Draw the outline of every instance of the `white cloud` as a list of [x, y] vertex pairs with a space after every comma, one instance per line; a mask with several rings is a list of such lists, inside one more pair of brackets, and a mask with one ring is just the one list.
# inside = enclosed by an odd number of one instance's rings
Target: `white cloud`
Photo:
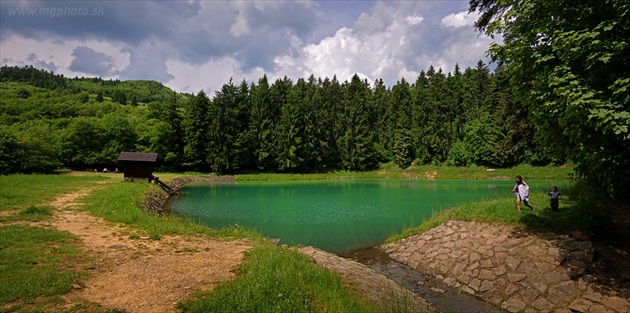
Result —
[[[283, 59], [282, 67], [286, 68], [288, 64], [302, 64], [305, 76], [312, 72], [315, 76], [331, 78], [335, 74], [340, 81], [348, 80], [355, 74], [372, 81], [382, 77], [387, 84], [395, 83], [401, 73], [401, 69], [405, 69], [404, 57], [410, 53], [410, 43], [406, 35], [423, 20], [418, 14], [411, 15], [405, 10], [397, 11], [397, 7], [378, 2], [371, 11], [360, 15], [352, 28], [348, 27], [341, 28], [333, 35], [325, 38], [318, 42], [309, 44], [303, 48], [300, 55], [294, 60]], [[406, 74], [413, 71], [402, 70]]]
[[[305, 70], [304, 75], [308, 72], [313, 74], [317, 77], [327, 77], [331, 78], [335, 73], [340, 81], [350, 79], [354, 73], [365, 75], [359, 69], [372, 62], [368, 59], [371, 51], [369, 47], [362, 41], [357, 38], [351, 29], [347, 28], [342, 28], [332, 37], [325, 38], [317, 44], [309, 44], [303, 50], [303, 61]], [[285, 68], [290, 62], [280, 65]]]
[[235, 85], [237, 85], [244, 80], [249, 83], [255, 82], [265, 74], [260, 68], [255, 69], [245, 73], [241, 69], [239, 62], [230, 56], [210, 60], [202, 64], [194, 64], [188, 63], [178, 60], [168, 60], [166, 63], [167, 71], [173, 78], [165, 83], [168, 87], [181, 92], [196, 93], [202, 89], [210, 97], [232, 78]]
[[413, 15], [415, 16], [408, 16], [406, 19], [406, 20], [408, 24], [414, 26], [412, 25], [417, 25], [421, 23], [422, 22], [424, 18], [421, 16]]
[[124, 80], [131, 79], [141, 79], [161, 81], [162, 82], [170, 80], [173, 77], [168, 74], [165, 62], [174, 54], [172, 45], [156, 37], [144, 41], [132, 49], [128, 48], [127, 50], [130, 54], [130, 64], [119, 73], [119, 77]]
[[359, 16], [354, 24], [353, 28], [358, 32], [370, 33], [375, 32], [381, 32], [391, 25], [393, 21], [397, 19], [397, 13], [395, 8], [386, 4], [382, 2], [378, 2], [374, 7], [371, 12], [367, 12], [363, 13]]
[[462, 12], [449, 14], [442, 19], [442, 25], [448, 27], [457, 28], [466, 27], [474, 25], [474, 23], [478, 18], [478, 13], [476, 12], [469, 13], [466, 11]]
[[354, 28], [346, 27], [339, 29], [336, 33], [317, 42], [308, 44], [295, 56], [286, 56], [275, 58], [281, 71], [298, 68], [301, 72], [300, 78], [312, 73], [317, 77], [331, 77], [335, 74], [340, 81], [349, 80], [355, 73], [369, 80], [383, 79], [390, 87], [402, 78], [414, 82], [421, 70], [427, 70], [430, 66], [448, 72], [453, 70], [456, 63], [462, 67], [473, 66], [479, 59], [483, 58], [485, 49], [489, 45], [486, 36], [478, 36], [472, 28], [440, 28], [439, 20], [426, 22], [422, 16], [431, 12], [411, 7], [406, 3], [402, 6], [389, 5], [380, 3], [370, 12], [361, 14], [354, 24]]
[[233, 36], [238, 37], [246, 35], [250, 33], [249, 25], [247, 19], [246, 9], [244, 5], [238, 5], [243, 3], [238, 2], [235, 4], [237, 12], [232, 25], [230, 29], [230, 34]]
[[461, 67], [474, 66], [474, 64], [484, 57], [486, 51], [491, 41], [487, 36], [480, 36], [478, 39], [472, 32], [468, 40], [464, 39], [460, 41], [455, 41], [445, 48], [444, 52], [442, 54], [444, 59], [449, 61], [449, 66], [443, 69], [452, 70], [455, 63], [459, 63]]

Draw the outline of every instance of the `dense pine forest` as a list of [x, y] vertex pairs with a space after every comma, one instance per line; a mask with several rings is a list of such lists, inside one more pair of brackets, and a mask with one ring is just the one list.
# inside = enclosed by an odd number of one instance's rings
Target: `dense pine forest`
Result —
[[528, 112], [513, 97], [507, 76], [500, 69], [492, 73], [487, 65], [480, 61], [476, 67], [445, 73], [432, 67], [420, 73], [415, 82], [400, 81], [390, 88], [381, 81], [369, 82], [355, 75], [350, 81], [339, 82], [336, 78], [280, 79], [270, 83], [265, 75], [254, 84], [228, 82], [210, 98], [203, 90], [194, 95], [176, 93], [154, 81], [116, 81], [97, 78], [69, 78], [32, 67], [1, 67], [0, 104], [0, 169], [3, 173], [22, 172], [46, 172], [61, 168], [80, 169], [114, 167], [120, 151], [158, 151], [162, 170], [192, 170], [228, 173], [259, 171], [270, 172], [319, 172], [332, 169], [361, 170], [376, 169], [380, 164], [392, 162], [403, 169], [415, 164], [482, 165], [492, 167], [507, 167], [522, 163], [545, 164], [565, 161], [562, 157], [553, 157], [537, 140], [536, 130], [528, 121]]

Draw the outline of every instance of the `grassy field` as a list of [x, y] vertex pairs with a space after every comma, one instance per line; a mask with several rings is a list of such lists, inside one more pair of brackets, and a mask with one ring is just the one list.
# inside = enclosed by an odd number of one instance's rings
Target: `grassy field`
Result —
[[6, 303], [17, 302], [33, 306], [37, 309], [60, 300], [58, 296], [68, 292], [74, 284], [80, 281], [85, 273], [79, 264], [89, 264], [89, 259], [77, 249], [76, 239], [67, 233], [42, 228], [11, 224], [17, 222], [43, 221], [52, 215], [53, 208], [46, 204], [60, 194], [73, 191], [84, 186], [108, 179], [94, 174], [78, 176], [68, 175], [22, 175], [0, 176], [0, 233], [0, 312]]
[[[123, 223], [140, 232], [147, 233], [157, 241], [164, 234], [199, 234], [228, 239], [245, 237], [254, 239], [255, 248], [248, 252], [235, 280], [221, 285], [211, 293], [199, 293], [196, 299], [178, 304], [179, 309], [186, 312], [227, 311], [256, 311], [371, 312], [397, 312], [405, 309], [379, 306], [354, 293], [344, 284], [339, 276], [314, 265], [297, 252], [270, 244], [257, 233], [238, 227], [222, 229], [209, 229], [192, 221], [170, 216], [147, 215], [141, 208], [143, 193], [154, 185], [123, 182], [119, 174], [85, 173], [70, 172], [57, 175], [22, 175], [0, 176], [0, 234], [0, 311], [9, 303], [19, 311], [46, 311], [76, 284], [80, 285], [92, 263], [87, 255], [80, 252], [75, 238], [66, 233], [42, 228], [16, 225], [15, 222], [46, 220], [55, 209], [46, 204], [59, 195], [89, 186], [94, 188], [81, 209], [112, 222]], [[537, 229], [562, 231], [579, 227], [588, 228], [591, 221], [587, 210], [572, 203], [569, 196], [562, 201], [562, 210], [552, 215], [546, 210], [517, 213], [511, 196], [501, 199], [464, 205], [455, 209], [439, 213], [421, 225], [412, 227], [392, 240], [423, 231], [452, 218], [519, 224]], [[415, 167], [405, 170], [386, 167], [378, 171], [362, 173], [338, 172], [312, 175], [276, 174], [238, 175], [237, 180], [355, 179], [367, 178], [424, 179], [427, 174], [436, 179], [512, 179], [514, 175], [522, 175], [528, 179], [564, 179], [571, 175], [571, 168], [543, 168], [521, 167], [505, 170], [488, 171], [484, 168]], [[193, 173], [159, 173], [160, 178], [165, 181]], [[535, 194], [532, 198], [543, 199], [533, 203], [537, 207], [546, 207], [545, 194]]]
[[76, 245], [75, 239], [67, 233], [42, 229], [44, 228], [11, 225], [0, 227], [0, 312], [5, 304], [16, 301], [31, 305], [38, 300], [43, 307], [50, 301], [57, 301], [56, 296], [69, 292], [73, 284], [78, 282], [86, 273], [80, 269], [75, 267], [83, 257]]
[[40, 206], [47, 202], [53, 200], [56, 195], [73, 191], [85, 185], [109, 179], [101, 175], [97, 175], [93, 173], [85, 173], [81, 175], [66, 175], [62, 174], [56, 175], [14, 175], [6, 176], [0, 175], [0, 207], [0, 211], [19, 210], [33, 206]]

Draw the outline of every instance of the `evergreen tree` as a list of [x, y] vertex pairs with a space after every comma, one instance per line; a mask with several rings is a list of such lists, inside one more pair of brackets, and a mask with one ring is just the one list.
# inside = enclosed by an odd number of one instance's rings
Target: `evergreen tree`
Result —
[[[302, 149], [300, 154], [303, 159], [301, 171], [318, 171], [324, 156], [324, 151], [327, 145], [324, 136], [319, 128], [319, 120], [322, 113], [327, 113], [321, 111], [322, 105], [321, 94], [318, 90], [318, 83], [311, 73], [304, 87], [304, 99], [302, 103], [300, 116], [302, 117], [302, 129], [301, 133], [302, 141]], [[298, 88], [300, 82], [299, 80], [295, 87]]]
[[455, 65], [454, 73], [448, 77], [447, 82], [451, 93], [450, 100], [451, 100], [450, 116], [449, 120], [451, 129], [449, 131], [451, 140], [461, 139], [463, 136], [463, 126], [465, 122], [463, 100], [463, 73], [461, 72], [458, 64]]
[[270, 168], [274, 171], [279, 170], [279, 164], [277, 163], [281, 148], [278, 141], [280, 132], [279, 123], [282, 113], [283, 108], [288, 104], [291, 91], [293, 87], [293, 82], [287, 76], [278, 79], [271, 85], [270, 90], [271, 105], [270, 107], [273, 120], [273, 141], [270, 142], [272, 154]]
[[419, 155], [422, 163], [434, 163], [438, 164], [446, 160], [450, 148], [449, 135], [449, 110], [450, 96], [448, 87], [446, 81], [446, 76], [442, 73], [441, 68], [437, 73], [431, 66], [427, 72], [428, 86], [425, 91], [420, 110], [422, 118], [420, 141], [420, 151]]
[[331, 84], [330, 79], [326, 78], [324, 80], [318, 79], [316, 85], [311, 87], [313, 89], [309, 107], [310, 112], [305, 116], [308, 127], [313, 127], [309, 130], [310, 134], [305, 141], [305, 149], [310, 149], [309, 156], [305, 161], [308, 168], [317, 171], [324, 167], [332, 166], [334, 163], [335, 148], [333, 135], [333, 118], [328, 108], [328, 104], [326, 101], [326, 90], [330, 88]]
[[462, 97], [462, 106], [464, 110], [464, 118], [465, 122], [475, 120], [479, 120], [484, 113], [485, 107], [484, 109], [485, 97], [487, 96], [486, 89], [488, 88], [489, 76], [489, 69], [480, 59], [475, 69], [467, 68], [464, 72], [462, 83], [463, 92]]
[[409, 85], [404, 78], [393, 87], [389, 102], [391, 106], [397, 109], [395, 122], [396, 126], [394, 133], [394, 139], [393, 152], [395, 164], [404, 169], [411, 165], [415, 157], [415, 153], [413, 144], [412, 131], [413, 126], [412, 119], [412, 101]]
[[341, 157], [340, 146], [343, 135], [342, 120], [343, 122], [342, 116], [344, 108], [343, 90], [335, 75], [330, 81], [327, 77], [322, 83], [321, 88], [322, 110], [326, 113], [326, 117], [320, 118], [322, 127], [324, 127], [323, 134], [324, 132], [327, 139], [328, 147], [325, 158], [330, 166], [336, 168], [341, 167]]
[[14, 66], [5, 66], [0, 67], [0, 80], [6, 82], [10, 81], [26, 83], [36, 87], [51, 89], [63, 89], [66, 85], [66, 80], [63, 75], [56, 75], [52, 72], [47, 71], [43, 69], [36, 69], [31, 65], [22, 67]]
[[255, 169], [255, 163], [250, 152], [252, 146], [249, 130], [249, 121], [251, 101], [250, 100], [250, 87], [244, 79], [237, 88], [235, 98], [235, 115], [234, 126], [236, 133], [232, 147], [233, 153], [232, 167], [235, 171], [240, 170]]
[[[2, 123], [24, 123], [32, 117], [47, 119], [65, 119], [51, 122], [56, 127], [66, 128], [61, 137], [61, 145], [54, 145], [65, 165], [77, 168], [100, 165], [111, 161], [122, 149], [159, 152], [161, 167], [171, 170], [192, 169], [225, 173], [252, 170], [302, 172], [319, 171], [327, 168], [361, 170], [370, 168], [379, 162], [393, 161], [403, 169], [414, 162], [440, 164], [448, 158], [449, 164], [464, 165], [472, 163], [491, 166], [509, 166], [526, 162], [539, 164], [563, 158], [551, 158], [547, 146], [541, 145], [536, 130], [528, 122], [534, 120], [527, 109], [512, 95], [507, 74], [501, 72], [491, 75], [487, 66], [481, 60], [475, 67], [462, 70], [457, 65], [454, 72], [445, 74], [432, 68], [421, 72], [413, 86], [401, 79], [391, 90], [380, 80], [374, 81], [374, 89], [357, 75], [341, 86], [336, 77], [317, 79], [312, 75], [306, 80], [300, 78], [295, 85], [286, 77], [276, 80], [271, 87], [265, 76], [250, 87], [244, 80], [238, 87], [230, 80], [210, 101], [203, 91], [182, 102], [174, 92], [170, 98], [162, 93], [164, 87], [158, 83], [77, 78], [71, 80], [67, 89], [58, 94], [63, 103], [42, 95], [39, 88], [23, 88], [33, 94], [25, 99], [19, 98], [15, 89], [2, 95], [9, 98]], [[85, 138], [90, 126], [100, 132], [99, 147], [76, 146], [93, 154], [80, 152], [74, 161], [70, 159], [75, 151], [69, 134]], [[106, 95], [117, 101], [125, 94], [147, 103], [146, 108], [124, 107], [98, 102]], [[18, 69], [14, 74], [6, 67], [7, 73], [25, 81], [45, 84], [43, 77], [36, 71]], [[96, 94], [97, 101], [86, 105], [81, 103], [87, 94]], [[74, 124], [76, 115], [90, 118]], [[36, 138], [20, 130], [15, 135]]]
[[212, 170], [220, 174], [228, 172], [233, 172], [237, 166], [234, 162], [235, 151], [233, 147], [239, 130], [237, 116], [238, 118], [237, 88], [230, 79], [228, 83], [223, 85], [220, 91], [216, 93], [210, 105], [209, 115], [212, 116], [209, 127], [209, 145], [208, 162], [211, 166]]
[[299, 79], [296, 85], [291, 90], [286, 103], [282, 106], [280, 118], [278, 125], [277, 138], [277, 162], [279, 171], [289, 172], [294, 171], [300, 167], [303, 160], [301, 156], [303, 153], [303, 147], [302, 136], [304, 127], [303, 123], [302, 108], [304, 107], [305, 95], [305, 83], [303, 79]]
[[371, 121], [374, 125], [372, 132], [373, 132], [375, 141], [377, 144], [375, 147], [378, 159], [381, 162], [387, 162], [392, 159], [391, 146], [392, 148], [393, 137], [389, 125], [390, 120], [387, 115], [389, 104], [389, 92], [382, 79], [377, 79], [374, 84], [372, 100], [373, 104], [373, 113], [375, 121]]
[[185, 144], [184, 139], [184, 134], [182, 122], [183, 119], [179, 103], [179, 95], [173, 91], [170, 100], [166, 104], [163, 117], [163, 121], [169, 124], [169, 132], [167, 136], [169, 147], [167, 154], [163, 156], [164, 161], [168, 162], [172, 166], [176, 168], [180, 166], [183, 160], [184, 148]]
[[153, 102], [148, 105], [149, 110], [155, 107], [153, 117], [159, 119], [160, 122], [155, 124], [155, 134], [152, 139], [150, 150], [159, 154], [159, 161], [162, 167], [170, 171], [180, 170], [184, 161], [183, 154], [185, 144], [184, 137], [184, 132], [182, 122], [182, 109], [179, 103], [180, 95], [176, 92], [172, 92], [169, 101], [163, 105]]
[[342, 135], [338, 141], [342, 165], [345, 170], [366, 170], [373, 167], [375, 163], [374, 144], [372, 134], [370, 133], [368, 100], [371, 92], [368, 85], [364, 82], [355, 74], [352, 78], [350, 83], [344, 84], [345, 104], [344, 109], [341, 119], [341, 133]]
[[252, 86], [251, 97], [251, 105], [249, 121], [249, 129], [251, 144], [253, 155], [257, 169], [265, 171], [272, 170], [274, 154], [275, 129], [276, 125], [275, 115], [275, 111], [272, 107], [272, 101], [270, 88], [267, 79], [266, 74], [258, 80], [258, 85]]
[[186, 161], [185, 165], [195, 170], [208, 171], [210, 167], [207, 161], [210, 138], [209, 127], [210, 129], [210, 100], [202, 89], [196, 96], [192, 96], [188, 104], [185, 121], [186, 127], [186, 144], [184, 150]]
[[534, 129], [528, 124], [527, 113], [515, 99], [512, 94], [508, 76], [505, 71], [499, 71], [492, 75], [488, 90], [488, 94], [486, 98], [488, 110], [488, 114], [491, 115], [491, 123], [492, 127], [490, 137], [487, 139], [491, 146], [491, 155], [488, 161], [489, 165], [500, 167], [507, 167], [517, 165], [522, 160], [525, 153], [531, 151], [534, 138]]
[[494, 128], [496, 120], [495, 115], [497, 108], [493, 108], [491, 103], [486, 100], [490, 97], [489, 85], [491, 81], [489, 68], [480, 60], [474, 68], [466, 68], [461, 76], [456, 73], [449, 80], [449, 85], [452, 91], [451, 96], [452, 121], [451, 125], [458, 130], [451, 134], [452, 145], [455, 151], [448, 153], [449, 163], [459, 165], [466, 165], [470, 163], [489, 166], [498, 166], [492, 152], [493, 146], [492, 141], [497, 132]]
[[394, 99], [391, 94], [393, 90], [391, 92], [387, 92], [384, 99], [382, 99], [384, 108], [381, 110], [384, 114], [382, 118], [383, 130], [382, 137], [383, 137], [381, 141], [385, 150], [387, 150], [394, 160], [396, 157], [395, 147], [396, 143], [397, 123], [400, 102], [395, 100], [401, 100], [399, 99]]
[[429, 85], [429, 81], [424, 70], [422, 70], [416, 80], [415, 84], [411, 87], [412, 113], [412, 138], [414, 143], [416, 158], [420, 164], [425, 164], [430, 161], [431, 157], [427, 148], [424, 143], [426, 131], [425, 128], [428, 122], [427, 119], [431, 115], [427, 106], [426, 95], [427, 89]]

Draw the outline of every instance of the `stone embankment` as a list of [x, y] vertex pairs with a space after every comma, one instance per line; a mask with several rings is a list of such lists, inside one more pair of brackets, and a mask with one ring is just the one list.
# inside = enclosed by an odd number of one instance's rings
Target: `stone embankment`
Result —
[[374, 301], [380, 303], [390, 306], [394, 306], [409, 312], [439, 312], [428, 303], [428, 302], [409, 290], [399, 285], [392, 280], [363, 264], [311, 247], [305, 247], [300, 250], [314, 262], [323, 267], [338, 273], [369, 298]]
[[[146, 211], [151, 214], [157, 214], [162, 215], [165, 210], [165, 204], [171, 196], [170, 194], [159, 189], [151, 189], [144, 193], [144, 201], [143, 205]], [[231, 183], [235, 181], [233, 176], [213, 176], [193, 176], [176, 178], [168, 182], [168, 184], [172, 189], [177, 191], [185, 185], [192, 183]]]
[[600, 287], [586, 279], [583, 274], [593, 259], [593, 249], [590, 241], [579, 241], [566, 237], [543, 238], [523, 231], [513, 226], [460, 221], [450, 221], [419, 235], [413, 236], [381, 247], [392, 259], [405, 264], [423, 274], [432, 276], [450, 286], [476, 296], [509, 312], [608, 312], [625, 313], [630, 312], [630, 300]]

